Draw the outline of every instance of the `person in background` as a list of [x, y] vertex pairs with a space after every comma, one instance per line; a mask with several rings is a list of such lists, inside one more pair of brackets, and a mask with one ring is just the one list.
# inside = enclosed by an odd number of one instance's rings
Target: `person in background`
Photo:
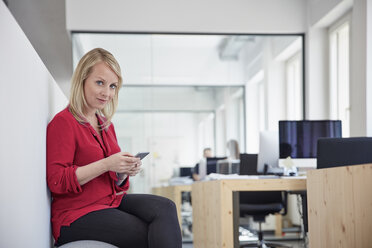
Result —
[[196, 164], [194, 168], [192, 176], [194, 181], [199, 181], [205, 177], [206, 175], [206, 159], [212, 157], [212, 149], [208, 147], [203, 149], [203, 156], [202, 161]]
[[212, 149], [210, 148], [204, 148], [203, 151], [203, 158], [208, 158], [212, 157]]
[[239, 160], [240, 158], [240, 151], [238, 141], [232, 139], [227, 142], [227, 152], [228, 158], [226, 159], [235, 160]]
[[129, 177], [137, 175], [141, 169], [141, 161], [130, 153], [121, 151], [117, 141], [114, 127], [111, 121], [118, 104], [118, 92], [122, 85], [122, 77], [120, 67], [113, 55], [104, 49], [97, 48], [90, 51], [81, 58], [73, 75], [69, 105], [52, 119], [47, 128], [47, 183], [52, 195], [51, 219], [54, 238], [58, 246], [74, 241], [83, 240], [96, 240], [112, 244], [118, 247], [133, 248], [181, 248], [182, 244], [180, 228], [174, 203], [166, 198], [144, 194], [125, 194], [129, 187]]
[[233, 139], [231, 139], [227, 142], [226, 146], [227, 150], [227, 157], [224, 159], [218, 160], [216, 165], [216, 169], [217, 173], [222, 174], [235, 174], [239, 172], [240, 160], [240, 152], [239, 145], [237, 141]]

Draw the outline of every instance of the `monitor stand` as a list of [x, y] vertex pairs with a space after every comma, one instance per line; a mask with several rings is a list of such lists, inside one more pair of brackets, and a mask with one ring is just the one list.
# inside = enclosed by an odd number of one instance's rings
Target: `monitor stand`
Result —
[[266, 164], [265, 163], [264, 168], [263, 175], [273, 175], [282, 176], [284, 173], [284, 168], [276, 167], [278, 166], [273, 167]]
[[316, 169], [317, 167], [317, 159], [315, 158], [293, 158], [295, 159], [288, 157], [290, 158], [283, 159], [279, 159], [279, 167], [286, 168], [291, 167], [295, 167], [299, 169], [303, 169], [305, 170], [312, 169]]

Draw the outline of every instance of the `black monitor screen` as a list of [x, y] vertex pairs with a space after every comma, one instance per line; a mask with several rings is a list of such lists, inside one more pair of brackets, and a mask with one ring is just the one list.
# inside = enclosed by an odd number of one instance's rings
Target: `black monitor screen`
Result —
[[279, 142], [280, 146], [279, 148], [280, 158], [286, 158], [290, 156], [292, 158], [317, 158], [317, 140], [320, 138], [338, 138], [342, 136], [341, 120], [326, 120], [310, 121], [304, 120], [306, 121], [279, 121]]
[[187, 177], [192, 175], [193, 167], [180, 167], [180, 177]]

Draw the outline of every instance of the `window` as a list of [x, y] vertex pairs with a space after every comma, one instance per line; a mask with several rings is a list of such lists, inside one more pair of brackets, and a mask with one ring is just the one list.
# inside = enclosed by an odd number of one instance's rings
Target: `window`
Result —
[[251, 105], [257, 106], [256, 109], [254, 118], [255, 119], [251, 120], [256, 122], [254, 126], [258, 126], [257, 133], [257, 138], [258, 136], [259, 131], [261, 131], [266, 130], [267, 124], [267, 115], [265, 93], [265, 88], [264, 84], [265, 74], [263, 70], [260, 70], [249, 80], [248, 85], [250, 85], [252, 90], [255, 92], [256, 97], [253, 102], [250, 102]]
[[299, 52], [287, 60], [286, 65], [286, 92], [287, 96], [286, 99], [286, 103], [287, 119], [292, 120], [301, 120], [303, 117], [303, 110], [302, 93], [303, 89], [302, 84], [302, 72], [301, 53]]
[[333, 119], [340, 119], [342, 122], [343, 137], [349, 137], [350, 133], [350, 112], [349, 89], [349, 26], [350, 28], [349, 20], [344, 20], [331, 27], [329, 31], [330, 61], [330, 117]]
[[217, 109], [216, 114], [216, 151], [215, 155], [218, 156], [225, 156], [226, 154], [226, 141], [227, 143], [226, 136], [226, 112], [225, 105], [223, 104]]
[[266, 130], [267, 123], [266, 122], [267, 118], [266, 114], [267, 115], [265, 100], [265, 89], [263, 80], [261, 80], [258, 84], [258, 97], [259, 95], [258, 102], [258, 109], [259, 109], [258, 113], [259, 127], [259, 131], [263, 131]]
[[238, 141], [240, 150], [245, 152], [245, 132], [244, 128], [245, 124], [244, 119], [244, 96], [243, 92], [244, 92], [243, 88], [240, 88], [234, 92], [232, 92], [231, 99], [231, 112], [232, 112], [229, 119], [230, 119], [230, 128], [226, 129], [229, 130], [227, 140], [232, 139], [234, 139]]
[[239, 115], [238, 113], [239, 122], [238, 126], [239, 132], [239, 138], [238, 140], [240, 145], [240, 149], [241, 151], [245, 151], [246, 150], [245, 137], [245, 124], [244, 115], [245, 117], [244, 99], [242, 96], [238, 101], [238, 105], [239, 111], [238, 109]]

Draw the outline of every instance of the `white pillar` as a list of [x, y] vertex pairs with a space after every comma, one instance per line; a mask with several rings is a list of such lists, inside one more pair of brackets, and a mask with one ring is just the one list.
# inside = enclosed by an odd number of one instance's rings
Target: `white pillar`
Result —
[[329, 99], [328, 68], [328, 47], [327, 36], [328, 34], [326, 29], [321, 27], [311, 27], [306, 35], [306, 50], [305, 57], [306, 85], [305, 87], [306, 91], [305, 95], [306, 103], [306, 119], [312, 120], [329, 118], [329, 104], [328, 97]]
[[350, 136], [372, 136], [372, 74], [371, 70], [372, 56], [372, 51], [368, 49], [368, 45], [372, 46], [372, 5], [371, 1], [365, 0], [355, 0], [354, 3], [352, 12], [351, 35], [351, 40], [350, 45], [351, 49], [350, 60], [351, 64], [350, 71], [350, 102], [351, 108], [350, 115]]
[[367, 58], [366, 69], [367, 73], [366, 88], [366, 135], [368, 136], [372, 136], [372, 5], [371, 1], [368, 1], [366, 11], [367, 9], [367, 40], [366, 44], [369, 44], [369, 47], [367, 47]]

